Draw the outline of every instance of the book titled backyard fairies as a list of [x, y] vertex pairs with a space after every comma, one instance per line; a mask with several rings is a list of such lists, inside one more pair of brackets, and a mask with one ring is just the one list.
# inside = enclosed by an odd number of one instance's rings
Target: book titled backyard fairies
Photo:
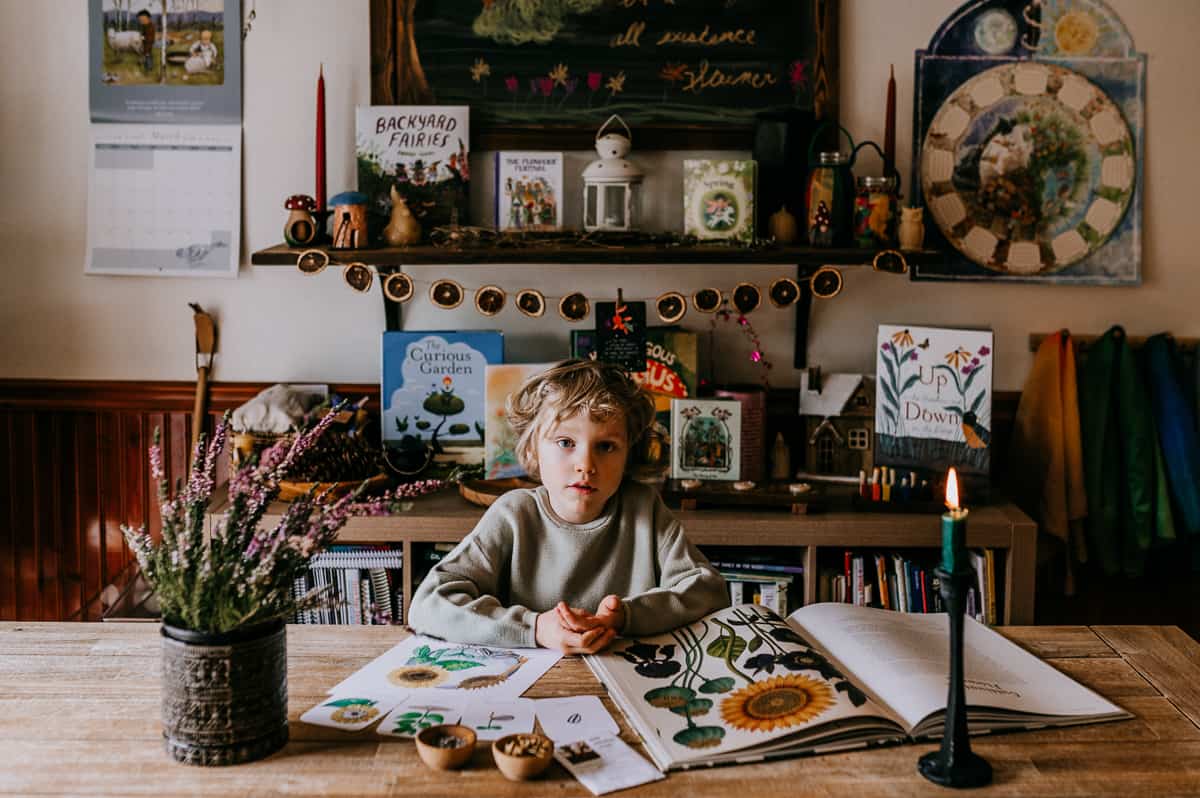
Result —
[[356, 110], [356, 145], [358, 190], [367, 195], [373, 233], [382, 227], [392, 209], [392, 188], [405, 201], [427, 237], [435, 226], [468, 223], [469, 155], [469, 108], [465, 106], [358, 106]]
[[471, 462], [482, 462], [485, 415], [485, 367], [503, 362], [503, 337], [496, 331], [442, 332], [393, 331], [382, 334], [382, 432], [384, 446], [404, 448], [427, 444], [437, 459]]
[[706, 159], [686, 159], [684, 163], [684, 233], [702, 239], [726, 239], [748, 244], [753, 242], [755, 235], [754, 219], [755, 211], [756, 162], [752, 160]]
[[500, 151], [495, 153], [496, 201], [495, 215], [496, 227], [503, 230], [552, 231], [562, 229], [562, 214], [563, 156], [561, 152], [534, 152]]
[[989, 331], [884, 324], [877, 327], [877, 381], [875, 423], [876, 450], [874, 464], [894, 466], [901, 471], [918, 471], [934, 485], [952, 465], [971, 486], [985, 490], [990, 470], [993, 363], [993, 334]]

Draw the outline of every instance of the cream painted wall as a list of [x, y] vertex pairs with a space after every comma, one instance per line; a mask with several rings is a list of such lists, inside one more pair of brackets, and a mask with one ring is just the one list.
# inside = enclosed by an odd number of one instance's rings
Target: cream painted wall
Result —
[[[7, 34], [0, 50], [0, 255], [0, 378], [193, 379], [193, 327], [187, 302], [196, 301], [219, 317], [220, 345], [214, 378], [219, 381], [377, 381], [378, 335], [385, 323], [378, 289], [365, 297], [345, 288], [335, 270], [307, 279], [286, 267], [249, 267], [248, 252], [279, 242], [285, 195], [312, 189], [312, 107], [317, 62], [324, 62], [328, 96], [329, 191], [353, 186], [353, 107], [369, 102], [368, 0], [256, 0], [257, 18], [245, 46], [242, 270], [236, 281], [88, 276], [83, 275], [88, 134], [86, 17], [81, 0], [0, 0], [0, 29]], [[875, 324], [882, 322], [991, 326], [997, 334], [997, 389], [1019, 390], [1028, 366], [1027, 333], [1067, 326], [1077, 332], [1098, 332], [1119, 321], [1132, 334], [1200, 335], [1194, 211], [1188, 198], [1200, 185], [1196, 140], [1200, 125], [1200, 3], [1196, 0], [1111, 0], [1149, 60], [1145, 193], [1143, 286], [1134, 288], [915, 283], [861, 269], [847, 269], [844, 294], [815, 306], [809, 356], [826, 370], [871, 370]], [[909, 175], [913, 55], [960, 0], [842, 0], [840, 35], [842, 120], [857, 138], [881, 139], [887, 65], [895, 63], [899, 90], [897, 146], [902, 173]], [[613, 295], [619, 283], [628, 297], [651, 297], [668, 288], [732, 287], [735, 276], [723, 269], [671, 267], [651, 269], [472, 267], [454, 274], [467, 287], [493, 281], [512, 290], [534, 285], [550, 296], [578, 288], [593, 296]], [[444, 312], [420, 300], [406, 307], [407, 328], [504, 328], [511, 361], [558, 358], [566, 349], [568, 326], [556, 319], [528, 320], [510, 307], [490, 323], [470, 310]], [[681, 223], [680, 152], [634, 154], [648, 170], [649, 228], [676, 229]], [[790, 368], [793, 313], [765, 309], [752, 317], [776, 366], [772, 383], [795, 386], [799, 375]], [[746, 382], [757, 376], [740, 333], [724, 324], [715, 337], [717, 379]], [[589, 154], [569, 153], [567, 197], [577, 196], [578, 174]], [[485, 153], [474, 164], [477, 187], [488, 186]], [[756, 267], [748, 279], [770, 280], [780, 267]], [[414, 269], [418, 281], [443, 275], [446, 269]], [[707, 331], [708, 321], [690, 313], [686, 325]], [[472, 201], [480, 214], [490, 201], [479, 189]], [[578, 222], [578, 208], [568, 208], [568, 222]]]

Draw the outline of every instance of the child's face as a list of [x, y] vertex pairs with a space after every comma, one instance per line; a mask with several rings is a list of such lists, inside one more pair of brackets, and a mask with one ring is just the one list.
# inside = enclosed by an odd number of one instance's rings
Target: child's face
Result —
[[599, 517], [607, 501], [615, 494], [622, 480], [628, 454], [628, 438], [625, 419], [619, 414], [603, 421], [594, 421], [586, 411], [581, 411], [556, 424], [552, 421], [546, 425], [537, 443], [538, 467], [542, 482], [546, 486], [552, 507], [564, 521], [577, 524], [586, 523]]
[[212, 39], [212, 35], [211, 31], [203, 30], [200, 35], [201, 41], [205, 43], [210, 43]]

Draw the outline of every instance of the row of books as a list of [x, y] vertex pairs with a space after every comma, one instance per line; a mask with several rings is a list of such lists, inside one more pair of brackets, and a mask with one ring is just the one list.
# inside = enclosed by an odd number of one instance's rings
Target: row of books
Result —
[[[393, 192], [402, 198], [427, 234], [436, 226], [468, 223], [470, 183], [469, 141], [470, 111], [468, 106], [359, 106], [356, 110], [356, 159], [359, 191], [367, 195], [369, 215], [380, 221], [391, 212]], [[684, 184], [685, 234], [712, 239], [728, 239], [749, 243], [755, 239], [754, 209], [757, 172], [755, 160], [690, 159], [683, 162]], [[554, 231], [563, 229], [563, 152], [501, 151], [495, 153], [494, 224], [501, 230]]]
[[400, 623], [402, 615], [401, 571], [403, 564], [401, 550], [384, 546], [336, 546], [314, 557], [306, 574], [296, 579], [293, 585], [294, 594], [298, 599], [314, 589], [329, 590], [330, 598], [320, 606], [296, 613], [294, 622], [304, 624], [384, 625]]
[[[822, 568], [818, 578], [818, 601], [829, 601], [916, 613], [944, 612], [939, 583], [933, 564], [894, 553], [857, 553], [849, 550], [844, 553], [841, 569]], [[975, 575], [975, 584], [968, 589], [965, 614], [992, 626], [998, 622], [997, 593], [994, 550], [989, 549], [969, 552]]]
[[803, 566], [788, 562], [786, 556], [726, 548], [715, 547], [705, 550], [710, 562], [726, 580], [732, 605], [754, 604], [763, 606], [784, 617], [802, 603], [802, 593], [796, 586], [803, 573]]

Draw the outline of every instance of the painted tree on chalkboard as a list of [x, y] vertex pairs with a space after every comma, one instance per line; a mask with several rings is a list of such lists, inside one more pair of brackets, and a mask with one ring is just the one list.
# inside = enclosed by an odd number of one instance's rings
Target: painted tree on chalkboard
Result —
[[418, 0], [371, 0], [371, 54], [373, 103], [381, 105], [410, 104], [425, 104], [432, 101], [432, 93], [420, 60], [415, 37], [414, 14]]
[[483, 0], [483, 10], [473, 23], [473, 31], [476, 35], [489, 38], [501, 44], [521, 45], [530, 42], [544, 44], [552, 41], [561, 29], [568, 15], [575, 13], [587, 13], [602, 6], [603, 0], [509, 0], [498, 2], [494, 0]]

